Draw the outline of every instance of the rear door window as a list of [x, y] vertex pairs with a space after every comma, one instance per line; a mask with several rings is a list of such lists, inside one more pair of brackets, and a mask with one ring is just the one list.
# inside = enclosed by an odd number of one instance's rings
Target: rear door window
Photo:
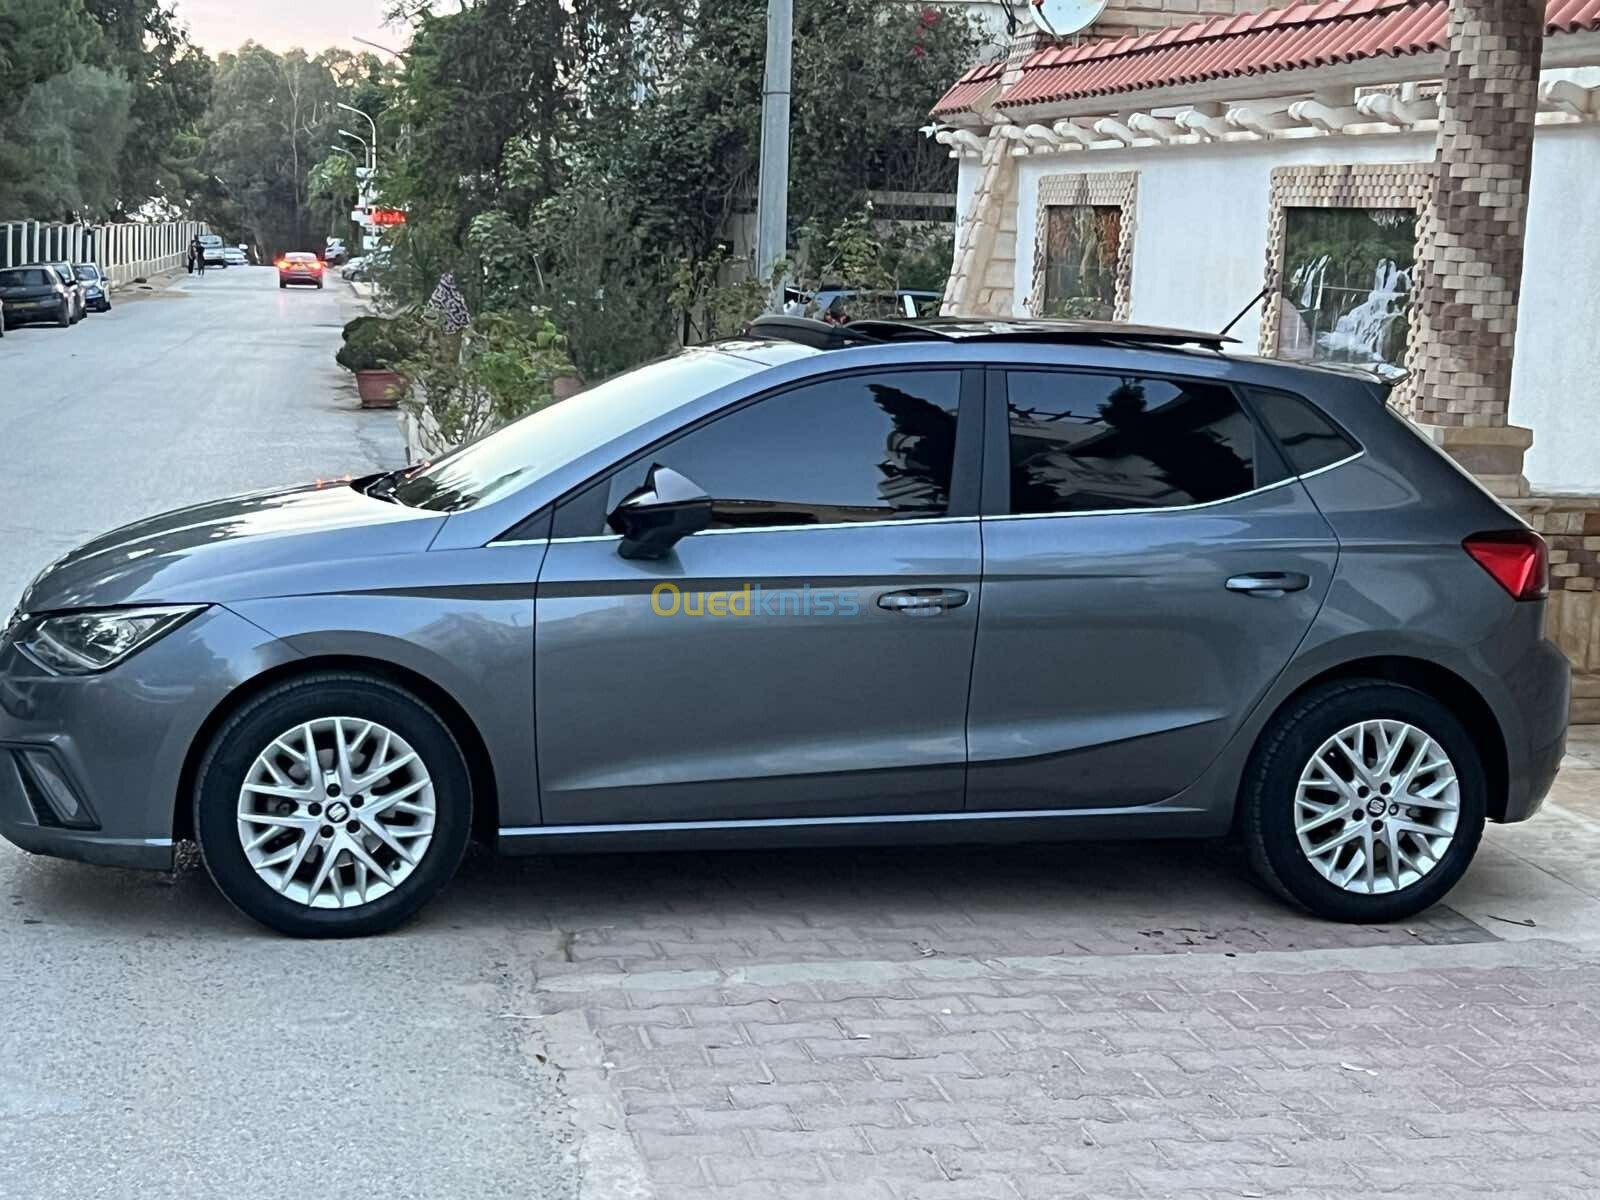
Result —
[[1256, 428], [1229, 387], [1206, 381], [1058, 371], [1012, 371], [1007, 374], [1010, 512], [1017, 515], [1172, 508], [1224, 500], [1256, 489], [1258, 482]]

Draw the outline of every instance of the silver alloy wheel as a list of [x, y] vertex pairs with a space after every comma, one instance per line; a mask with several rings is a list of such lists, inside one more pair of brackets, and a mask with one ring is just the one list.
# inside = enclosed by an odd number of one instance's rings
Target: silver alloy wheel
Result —
[[1413, 885], [1434, 869], [1452, 844], [1459, 816], [1460, 792], [1455, 768], [1443, 748], [1423, 730], [1401, 720], [1370, 720], [1348, 726], [1323, 742], [1300, 775], [1295, 798], [1295, 830], [1302, 850], [1319, 873], [1342, 890], [1362, 894], [1389, 894]]
[[375, 722], [353, 717], [325, 717], [295, 726], [274, 739], [256, 758], [241, 785], [237, 810], [238, 835], [248, 860], [261, 878], [285, 897], [313, 908], [348, 908], [368, 903], [394, 891], [416, 868], [429, 848], [435, 826], [436, 803], [432, 779], [421, 757], [399, 734]]

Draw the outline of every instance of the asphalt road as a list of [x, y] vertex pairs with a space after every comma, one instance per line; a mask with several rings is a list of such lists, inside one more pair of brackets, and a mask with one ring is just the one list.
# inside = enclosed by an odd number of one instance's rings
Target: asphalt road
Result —
[[[334, 1197], [574, 1196], [577, 1163], [566, 1096], [529, 1020], [527, 962], [556, 940], [497, 911], [516, 896], [469, 886], [401, 936], [360, 942], [301, 944], [266, 935], [231, 911], [192, 860], [174, 876], [105, 870], [33, 857], [0, 843], [0, 1197]], [[15, 328], [0, 343], [0, 445], [5, 446], [5, 507], [0, 512], [0, 607], [8, 609], [28, 579], [55, 555], [97, 532], [155, 511], [234, 492], [399, 465], [403, 448], [393, 414], [363, 412], [332, 356], [355, 301], [343, 284], [281, 292], [270, 268], [230, 269], [127, 302], [72, 329]]]

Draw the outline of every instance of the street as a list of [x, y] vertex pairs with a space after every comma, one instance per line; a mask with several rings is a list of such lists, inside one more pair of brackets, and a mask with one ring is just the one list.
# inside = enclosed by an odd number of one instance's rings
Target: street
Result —
[[[1600, 1178], [1600, 736], [1579, 731], [1545, 811], [1527, 825], [1493, 829], [1450, 901], [1399, 927], [1340, 926], [1297, 914], [1250, 882], [1235, 852], [1210, 842], [495, 860], [478, 849], [440, 900], [398, 933], [360, 941], [298, 942], [274, 936], [233, 912], [189, 850], [174, 877], [97, 868], [0, 849], [0, 1197], [464, 1197], [686, 1200], [1276, 1196], [1594, 1196]], [[102, 529], [165, 508], [226, 493], [397, 465], [403, 452], [393, 414], [362, 412], [332, 353], [357, 303], [346, 285], [280, 292], [271, 270], [247, 267], [182, 281], [72, 329], [18, 328], [0, 342], [0, 429], [10, 452], [0, 587], [6, 606], [50, 558]]]

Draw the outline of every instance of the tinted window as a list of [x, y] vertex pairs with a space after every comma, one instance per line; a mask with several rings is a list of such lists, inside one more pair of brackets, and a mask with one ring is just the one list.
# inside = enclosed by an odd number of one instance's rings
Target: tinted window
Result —
[[912, 371], [846, 377], [805, 386], [762, 400], [683, 435], [612, 478], [606, 511], [641, 483], [653, 463], [672, 467], [696, 482], [714, 498], [714, 528], [739, 528], [937, 517], [946, 514], [952, 481], [960, 384], [959, 371]]
[[36, 268], [14, 269], [0, 272], [0, 286], [9, 287], [41, 287], [53, 285], [56, 281], [55, 277], [45, 270]]
[[[697, 398], [769, 367], [778, 355], [769, 350], [765, 359], [732, 352], [741, 346], [730, 342], [721, 349], [693, 349], [615, 377], [559, 403], [552, 404], [464, 446], [407, 478], [391, 493], [401, 504], [443, 511], [456, 511], [499, 499], [514, 490]], [[817, 352], [786, 345], [781, 355], [803, 357]]]
[[1222, 500], [1256, 487], [1254, 428], [1230, 389], [1205, 382], [1058, 372], [1013, 372], [1008, 375], [1011, 464], [1011, 501], [1013, 513], [1045, 513], [1168, 507]]
[[1308, 401], [1288, 393], [1251, 388], [1250, 397], [1258, 413], [1283, 450], [1294, 472], [1303, 474], [1345, 459], [1358, 451], [1358, 445]]

